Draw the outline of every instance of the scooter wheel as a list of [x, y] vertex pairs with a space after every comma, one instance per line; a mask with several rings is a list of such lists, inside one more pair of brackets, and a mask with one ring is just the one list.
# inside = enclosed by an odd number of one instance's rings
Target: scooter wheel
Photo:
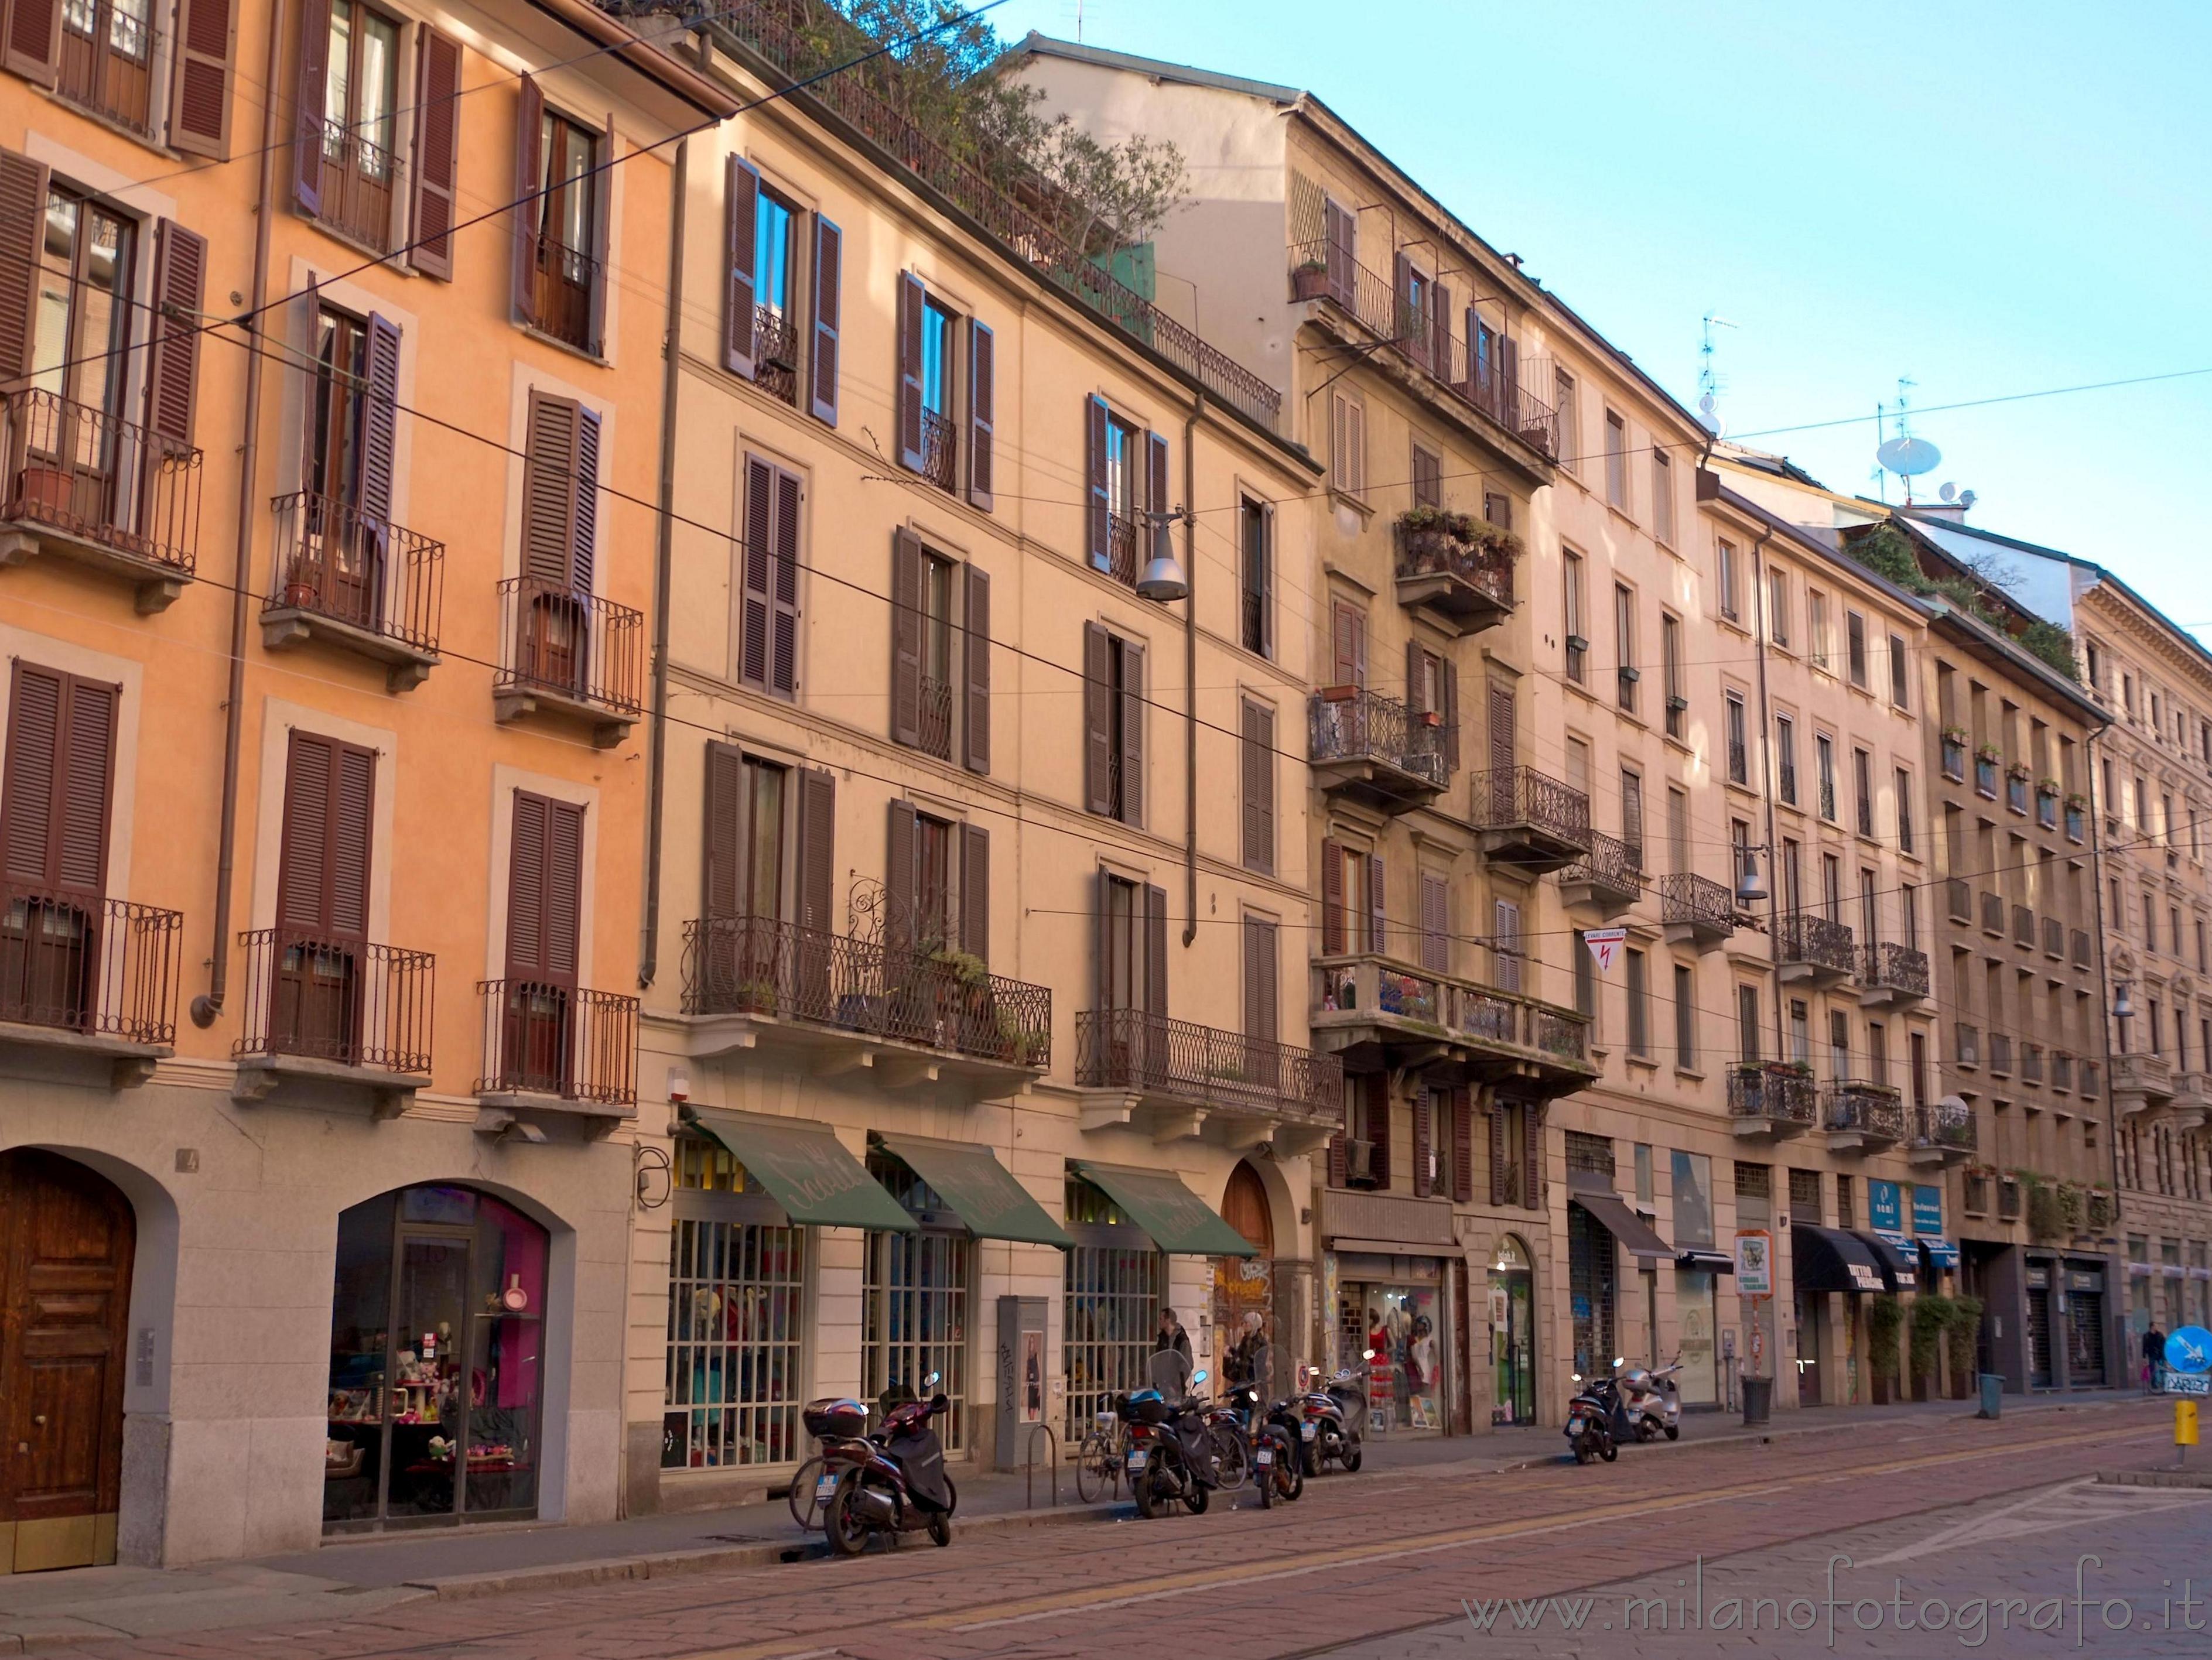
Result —
[[1680, 1427], [1676, 1425], [1670, 1425], [1666, 1427], [1664, 1433], [1667, 1439], [1670, 1441], [1679, 1440], [1680, 1433]]
[[1321, 1461], [1314, 1443], [1308, 1443], [1302, 1440], [1297, 1451], [1298, 1465], [1304, 1475], [1310, 1478], [1317, 1477], [1322, 1473]]
[[1592, 1449], [1587, 1438], [1581, 1438], [1573, 1442], [1573, 1454], [1577, 1465], [1586, 1465], [1592, 1461]]
[[1612, 1463], [1617, 1460], [1619, 1449], [1616, 1444], [1609, 1438], [1601, 1442], [1599, 1448], [1599, 1455], [1606, 1463]]
[[1648, 1442], [1656, 1439], [1659, 1433], [1657, 1427], [1646, 1420], [1639, 1420], [1636, 1430], [1637, 1439], [1641, 1442]]
[[1139, 1518], [1152, 1520], [1159, 1512], [1160, 1501], [1156, 1483], [1160, 1456], [1156, 1451], [1148, 1459], [1145, 1466], [1133, 1476], [1131, 1483], [1133, 1494]]
[[1348, 1473], [1357, 1473], [1360, 1469], [1364, 1461], [1364, 1451], [1358, 1444], [1355, 1443], [1346, 1447], [1341, 1457], [1342, 1467]]
[[1279, 1497], [1288, 1501], [1296, 1501], [1302, 1494], [1305, 1476], [1300, 1462], [1285, 1460], [1277, 1467], [1273, 1485]]
[[1183, 1496], [1183, 1502], [1191, 1515], [1203, 1514], [1208, 1508], [1210, 1499], [1208, 1488], [1194, 1481]]
[[939, 1548], [948, 1547], [953, 1539], [950, 1517], [942, 1513], [930, 1515], [927, 1523], [927, 1531], [932, 1542]]
[[823, 1512], [823, 1526], [833, 1552], [842, 1556], [855, 1556], [864, 1549], [870, 1530], [857, 1512], [858, 1482], [849, 1481], [841, 1483]]

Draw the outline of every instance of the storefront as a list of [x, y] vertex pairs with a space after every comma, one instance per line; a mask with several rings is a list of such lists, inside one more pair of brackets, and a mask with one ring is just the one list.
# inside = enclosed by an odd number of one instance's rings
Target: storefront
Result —
[[1337, 1254], [1336, 1336], [1339, 1350], [1352, 1365], [1364, 1354], [1368, 1388], [1368, 1433], [1443, 1430], [1445, 1403], [1453, 1397], [1445, 1322], [1449, 1302], [1444, 1262], [1437, 1257], [1389, 1254], [1379, 1251], [1340, 1251]]
[[1246, 1366], [1248, 1318], [1255, 1318], [1270, 1375], [1258, 1381], [1270, 1400], [1290, 1392], [1288, 1362], [1279, 1337], [1273, 1219], [1261, 1178], [1248, 1161], [1240, 1161], [1231, 1172], [1222, 1203], [1222, 1219], [1254, 1248], [1255, 1256], [1217, 1257], [1213, 1262], [1212, 1322], [1220, 1354], [1220, 1374], [1224, 1382], [1237, 1380]]
[[1682, 1367], [1676, 1378], [1681, 1403], [1686, 1409], [1718, 1409], [1725, 1399], [1725, 1382], [1720, 1372], [1719, 1317], [1720, 1275], [1734, 1274], [1734, 1260], [1729, 1254], [1699, 1248], [1680, 1250], [1675, 1260], [1676, 1354]]
[[2113, 1382], [2107, 1343], [2106, 1285], [2106, 1276], [2102, 1263], [2068, 1260], [2064, 1265], [2067, 1311], [2067, 1386], [2070, 1388], [2100, 1387]]
[[1518, 1237], [1504, 1235], [1492, 1257], [1488, 1276], [1488, 1318], [1490, 1335], [1490, 1364], [1493, 1373], [1492, 1420], [1494, 1425], [1528, 1424], [1536, 1421], [1533, 1271], [1529, 1252]]
[[[1854, 1352], [1857, 1299], [1881, 1293], [1888, 1287], [1881, 1262], [1863, 1236], [1848, 1230], [1793, 1222], [1790, 1232], [1793, 1296], [1797, 1319], [1800, 1365], [1826, 1362], [1841, 1376], [1820, 1383], [1838, 1403], [1850, 1400], [1856, 1387], [1853, 1366], [1836, 1366], [1838, 1348]], [[1832, 1295], [1844, 1298], [1841, 1338], [1831, 1327], [1828, 1303]], [[1825, 1396], [1816, 1391], [1801, 1393], [1802, 1404], [1817, 1404]]]
[[1619, 1319], [1617, 1245], [1648, 1267], [1674, 1260], [1675, 1253], [1615, 1192], [1607, 1177], [1595, 1171], [1570, 1170], [1567, 1218], [1574, 1371], [1585, 1377], [1610, 1371], [1614, 1359], [1626, 1353]]

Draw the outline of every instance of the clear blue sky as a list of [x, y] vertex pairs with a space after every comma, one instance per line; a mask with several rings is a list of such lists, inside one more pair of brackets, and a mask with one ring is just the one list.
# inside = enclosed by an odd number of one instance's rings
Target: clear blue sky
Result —
[[[1696, 395], [1699, 318], [1711, 311], [1741, 325], [1718, 333], [1729, 431], [1788, 454], [1835, 488], [1872, 493], [1873, 411], [1906, 375], [1917, 382], [1915, 432], [1942, 447], [1943, 479], [1978, 492], [1970, 523], [2095, 558], [2212, 643], [2212, 540], [2205, 498], [2212, 430], [2212, 375], [1948, 413], [1937, 404], [2212, 366], [2212, 5], [2199, 0], [2060, 5], [2046, 0], [1688, 4], [1668, 1], [1325, 4], [1320, 0], [1084, 0], [1086, 42], [1310, 88], [1500, 249], [1509, 251], [1687, 404]], [[989, 15], [1000, 34], [1073, 36], [1077, 0], [1011, 0]], [[1862, 415], [1851, 427], [1759, 437], [1759, 429]]]

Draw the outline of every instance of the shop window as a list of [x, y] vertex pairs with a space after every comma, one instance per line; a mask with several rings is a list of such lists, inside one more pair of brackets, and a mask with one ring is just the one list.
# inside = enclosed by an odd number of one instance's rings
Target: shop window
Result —
[[[942, 1391], [952, 1405], [938, 1426], [947, 1452], [962, 1452], [968, 1444], [969, 1344], [972, 1242], [965, 1230], [938, 1227], [934, 1221], [951, 1215], [950, 1206], [902, 1161], [881, 1153], [870, 1155], [867, 1169], [923, 1225], [920, 1233], [868, 1232], [864, 1275], [862, 1371], [865, 1391], [885, 1413], [894, 1405]], [[934, 1371], [941, 1378], [934, 1391], [924, 1390], [922, 1382]]]
[[1063, 1368], [1066, 1390], [1063, 1433], [1073, 1439], [1093, 1422], [1098, 1412], [1110, 1410], [1113, 1396], [1146, 1386], [1147, 1368], [1165, 1282], [1164, 1259], [1139, 1229], [1129, 1224], [1102, 1191], [1086, 1182], [1071, 1177], [1066, 1188], [1066, 1221], [1078, 1243], [1063, 1255]]
[[[1413, 1273], [1401, 1279], [1347, 1280], [1340, 1286], [1337, 1312], [1340, 1358], [1347, 1365], [1371, 1350], [1372, 1358], [1364, 1362], [1368, 1384], [1369, 1428], [1441, 1430], [1441, 1403], [1446, 1397], [1442, 1373], [1443, 1347], [1438, 1324], [1438, 1284], [1417, 1282], [1422, 1259], [1412, 1259]], [[1375, 1265], [1407, 1263], [1407, 1259], [1375, 1258]], [[1427, 1263], [1427, 1272], [1435, 1275], [1435, 1263]]]

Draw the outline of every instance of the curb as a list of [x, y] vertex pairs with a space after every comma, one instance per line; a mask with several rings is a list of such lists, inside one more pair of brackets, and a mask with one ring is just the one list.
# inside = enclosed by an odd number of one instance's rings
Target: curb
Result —
[[2212, 1470], [2195, 1469], [2155, 1469], [2152, 1470], [2100, 1470], [2095, 1477], [2098, 1484], [2142, 1487], [2212, 1489]]

